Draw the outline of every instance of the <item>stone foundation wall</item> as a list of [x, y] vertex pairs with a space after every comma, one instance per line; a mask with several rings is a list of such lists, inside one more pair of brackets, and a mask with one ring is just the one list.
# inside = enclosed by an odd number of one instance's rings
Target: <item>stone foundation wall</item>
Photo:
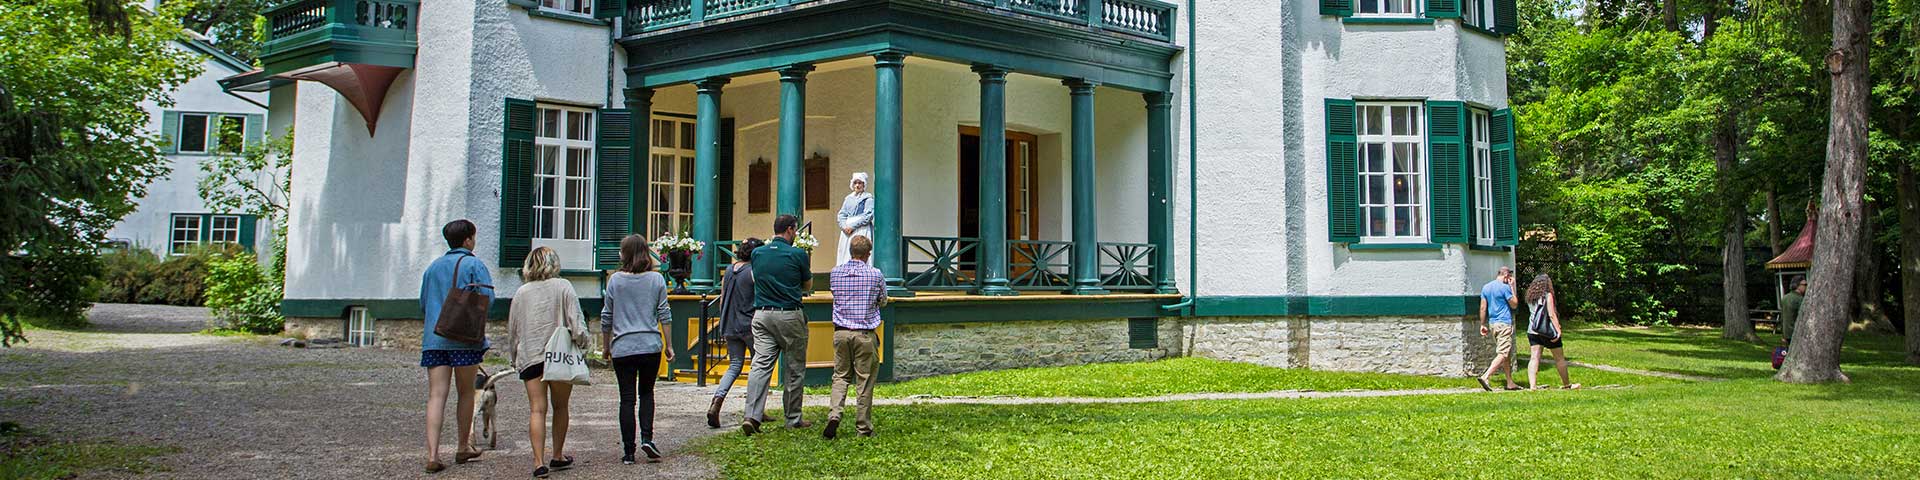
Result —
[[1186, 320], [1182, 333], [1186, 351], [1192, 356], [1247, 363], [1280, 368], [1307, 367], [1309, 357], [1307, 336], [1309, 329], [1305, 317], [1205, 317]]
[[1477, 319], [1457, 317], [1204, 317], [1187, 320], [1183, 335], [1189, 355], [1286, 368], [1309, 368], [1319, 370], [1380, 372], [1425, 375], [1466, 376], [1477, 373], [1492, 357], [1492, 339], [1479, 336]]
[[894, 380], [973, 371], [1115, 362], [1145, 361], [1180, 355], [1180, 318], [1160, 318], [1158, 322], [1158, 347], [1137, 349], [1130, 347], [1128, 319], [1105, 319], [1062, 321], [1031, 321], [902, 325], [894, 333]]
[[[374, 325], [376, 336], [376, 345], [380, 348], [418, 349], [421, 345], [424, 329], [422, 319], [376, 319]], [[309, 339], [327, 338], [342, 339], [346, 337], [346, 320], [339, 318], [287, 318], [283, 335]], [[501, 343], [506, 337], [506, 321], [488, 321], [487, 335], [494, 347], [488, 354], [504, 354]], [[597, 318], [590, 316], [587, 320], [589, 331], [599, 333]]]

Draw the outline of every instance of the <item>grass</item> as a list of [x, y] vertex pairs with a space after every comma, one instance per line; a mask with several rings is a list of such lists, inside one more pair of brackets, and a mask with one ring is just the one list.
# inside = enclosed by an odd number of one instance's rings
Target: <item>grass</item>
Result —
[[[1920, 368], [1901, 366], [1895, 338], [1848, 338], [1847, 369], [1856, 381], [1849, 385], [1791, 385], [1770, 381], [1765, 346], [1717, 340], [1717, 332], [1686, 329], [1586, 329], [1568, 332], [1568, 351], [1584, 361], [1634, 368], [1730, 378], [1719, 382], [1639, 382], [1630, 388], [1564, 391], [1364, 398], [1176, 402], [1117, 405], [925, 405], [877, 407], [875, 417], [879, 437], [820, 441], [817, 428], [796, 431], [778, 428], [748, 439], [734, 432], [708, 441], [702, 448], [721, 465], [724, 477], [879, 478], [1392, 478], [1553, 476], [1567, 478], [1912, 478], [1920, 463], [1912, 453], [1920, 440]], [[1185, 383], [1185, 379], [1144, 377], [1143, 382]], [[818, 421], [825, 413], [811, 408], [807, 416]], [[1310, 378], [1327, 373], [1298, 372]]]
[[151, 471], [157, 468], [147, 460], [152, 457], [176, 452], [174, 448], [151, 445], [127, 444], [105, 441], [83, 441], [79, 442], [58, 440], [23, 430], [15, 423], [0, 423], [0, 478], [13, 479], [58, 479], [71, 478], [89, 473], [112, 472], [139, 474]]
[[[1193, 357], [1184, 357], [1150, 362], [1102, 364], [976, 372], [926, 378], [876, 386], [876, 397], [900, 398], [920, 395], [945, 396], [1102, 397], [1127, 397], [1198, 393], [1244, 393], [1289, 390], [1337, 391], [1348, 390], [1398, 390], [1478, 387], [1471, 379], [1375, 373], [1315, 371], [1279, 368]], [[1675, 380], [1576, 368], [1569, 370], [1574, 381], [1588, 385], [1616, 384], [1631, 385], [1671, 383]], [[1559, 384], [1549, 359], [1542, 366], [1542, 384]], [[809, 394], [826, 395], [826, 387], [809, 388]], [[1515, 379], [1524, 383], [1524, 362]]]
[[196, 334], [208, 336], [253, 339], [260, 338], [264, 336], [243, 330], [223, 328], [217, 328], [209, 327], [196, 332]]

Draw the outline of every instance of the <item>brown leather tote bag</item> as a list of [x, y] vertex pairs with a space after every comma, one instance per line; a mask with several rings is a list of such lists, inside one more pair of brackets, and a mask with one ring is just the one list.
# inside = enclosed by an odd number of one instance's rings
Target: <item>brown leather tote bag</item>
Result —
[[[450, 340], [466, 343], [484, 343], [486, 323], [491, 300], [489, 296], [483, 294], [477, 289], [482, 288], [493, 289], [491, 285], [475, 283], [464, 285], [454, 285], [448, 292], [445, 298], [434, 330], [435, 334]], [[454, 281], [458, 283], [461, 263], [470, 256], [462, 256], [456, 263], [453, 273]]]

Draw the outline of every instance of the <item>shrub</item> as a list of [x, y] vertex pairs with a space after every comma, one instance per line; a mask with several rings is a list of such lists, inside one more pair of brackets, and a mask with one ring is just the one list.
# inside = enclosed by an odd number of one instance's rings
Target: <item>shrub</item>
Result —
[[150, 283], [161, 262], [160, 258], [153, 252], [142, 248], [135, 247], [114, 250], [101, 255], [102, 272], [100, 277], [101, 293], [97, 301], [105, 303], [136, 303], [142, 290]]
[[282, 295], [282, 285], [265, 272], [254, 255], [246, 253], [233, 253], [215, 257], [207, 263], [205, 302], [223, 329], [236, 330], [259, 334], [277, 333], [283, 329], [284, 320], [279, 314], [279, 305]]
[[210, 264], [215, 258], [244, 252], [237, 247], [229, 245], [210, 245], [190, 248], [187, 254], [169, 257], [155, 268], [149, 283], [141, 288], [133, 303], [199, 306], [205, 303], [205, 278]]
[[9, 298], [0, 298], [0, 314], [43, 327], [74, 328], [87, 326], [86, 314], [99, 290], [97, 280], [100, 270], [99, 260], [92, 252], [73, 249], [47, 249], [18, 256], [6, 255], [1, 259], [0, 278], [17, 279], [21, 288], [11, 291]]

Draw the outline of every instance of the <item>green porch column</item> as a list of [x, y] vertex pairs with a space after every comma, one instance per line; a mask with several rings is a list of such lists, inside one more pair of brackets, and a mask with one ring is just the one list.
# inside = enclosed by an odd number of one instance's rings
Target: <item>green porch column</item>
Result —
[[980, 77], [981, 90], [979, 152], [979, 230], [980, 242], [978, 248], [980, 288], [980, 295], [1015, 295], [1007, 280], [1006, 186], [1005, 93], [1006, 77], [1010, 70], [1003, 67], [980, 64], [972, 68]]
[[889, 296], [903, 297], [913, 295], [904, 286], [904, 253], [902, 217], [903, 197], [902, 190], [903, 158], [903, 71], [906, 52], [894, 50], [874, 52], [876, 72], [874, 178], [872, 187], [875, 197], [874, 242], [875, 248], [873, 262], [884, 276]]
[[651, 166], [651, 113], [652, 101], [655, 91], [647, 88], [628, 88], [624, 90], [625, 106], [633, 115], [632, 131], [635, 144], [630, 159], [630, 172], [629, 219], [634, 233], [648, 235], [653, 226], [648, 225], [650, 207], [647, 202], [649, 197]]
[[[719, 159], [718, 144], [720, 140], [720, 106], [722, 87], [730, 82], [728, 78], [714, 77], [695, 82], [697, 93], [696, 132], [696, 152], [694, 174], [694, 199], [692, 237], [712, 247], [717, 235], [718, 203], [716, 183]], [[701, 254], [695, 259], [688, 288], [700, 293], [716, 290], [714, 255]]]
[[805, 153], [805, 94], [806, 76], [816, 68], [809, 64], [796, 64], [778, 70], [781, 84], [781, 101], [777, 175], [777, 197], [776, 214], [788, 214], [803, 217], [804, 187], [804, 169], [802, 164]]
[[1062, 82], [1070, 89], [1071, 129], [1071, 187], [1073, 215], [1072, 235], [1073, 253], [1071, 268], [1073, 286], [1070, 293], [1084, 295], [1109, 293], [1101, 287], [1098, 263], [1100, 253], [1098, 249], [1096, 181], [1095, 168], [1094, 93], [1097, 83], [1079, 79], [1068, 79]]
[[1153, 269], [1152, 279], [1156, 293], [1178, 293], [1173, 270], [1174, 261], [1173, 188], [1173, 171], [1171, 146], [1173, 133], [1170, 120], [1172, 94], [1164, 92], [1144, 93], [1147, 110], [1148, 142], [1149, 243], [1154, 246], [1154, 254], [1150, 259]]

